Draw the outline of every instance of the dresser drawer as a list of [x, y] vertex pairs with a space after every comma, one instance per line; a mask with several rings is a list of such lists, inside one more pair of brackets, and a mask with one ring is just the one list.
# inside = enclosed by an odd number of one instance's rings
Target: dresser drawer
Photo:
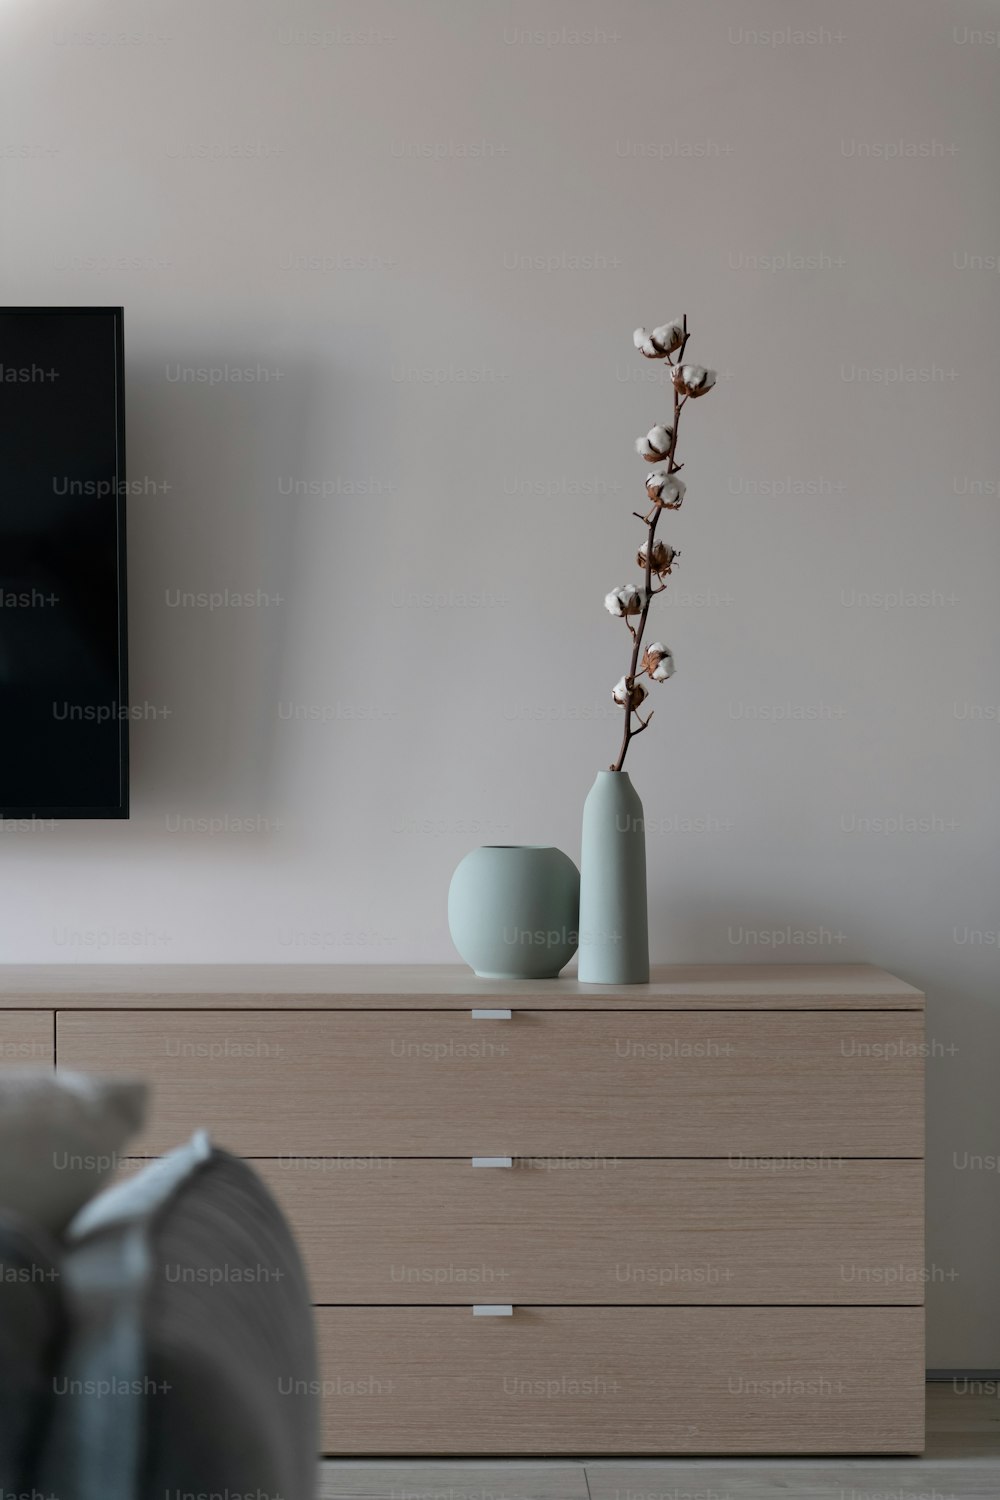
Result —
[[516, 1160], [511, 1168], [474, 1167], [466, 1161], [367, 1157], [358, 1159], [288, 1159], [253, 1163], [275, 1193], [292, 1224], [307, 1264], [316, 1303], [465, 1304], [488, 1301], [551, 1304], [923, 1303], [923, 1163], [918, 1161], [745, 1159], [686, 1161], [566, 1158]]
[[77, 1011], [58, 1014], [59, 1064], [143, 1076], [156, 1086], [152, 1120], [140, 1148], [157, 1151], [175, 1145], [198, 1126], [207, 1126], [219, 1142], [244, 1155], [595, 1155], [648, 1156], [793, 1155], [922, 1156], [922, 1019], [919, 1013], [755, 1013], [516, 1012], [510, 1021], [473, 1019], [470, 1012], [149, 1012], [128, 1014]]
[[516, 1310], [513, 1317], [478, 1317], [458, 1308], [325, 1308], [317, 1312], [321, 1355], [324, 1451], [337, 1454], [678, 1453], [762, 1453], [920, 1452], [923, 1446], [923, 1314], [917, 1308], [538, 1308]]
[[28, 1068], [52, 1067], [54, 1059], [54, 1020], [52, 1012], [0, 1010], [0, 1065]]

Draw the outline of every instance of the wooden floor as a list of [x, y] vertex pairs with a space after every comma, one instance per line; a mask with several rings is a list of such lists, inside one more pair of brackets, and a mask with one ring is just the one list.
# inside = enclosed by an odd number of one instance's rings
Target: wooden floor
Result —
[[927, 1386], [927, 1452], [922, 1458], [663, 1460], [563, 1460], [510, 1462], [442, 1461], [325, 1461], [321, 1466], [321, 1500], [997, 1500], [1000, 1495], [1000, 1383], [993, 1382], [981, 1393], [944, 1383]]

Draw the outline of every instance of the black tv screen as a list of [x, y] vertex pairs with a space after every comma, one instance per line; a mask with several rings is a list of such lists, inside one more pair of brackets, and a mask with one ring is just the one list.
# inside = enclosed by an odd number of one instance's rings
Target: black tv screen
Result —
[[128, 816], [128, 730], [125, 592], [123, 337], [122, 308], [106, 307], [28, 308], [0, 308], [0, 815], [4, 818], [123, 818]]

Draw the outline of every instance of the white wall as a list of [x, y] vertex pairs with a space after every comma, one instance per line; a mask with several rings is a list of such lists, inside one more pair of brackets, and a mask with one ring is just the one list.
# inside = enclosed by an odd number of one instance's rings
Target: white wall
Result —
[[[631, 440], [667, 410], [658, 371], [632, 352], [632, 326], [689, 313], [693, 356], [721, 369], [718, 391], [684, 415], [687, 504], [666, 531], [684, 557], [655, 625], [680, 663], [629, 763], [648, 815], [654, 957], [676, 961], [766, 959], [772, 932], [792, 938], [779, 957], [878, 961], [929, 991], [931, 1364], [995, 1366], [1000, 1177], [964, 1167], [965, 1153], [998, 1153], [997, 816], [998, 286], [1000, 246], [997, 157], [1000, 6], [981, 0], [827, 0], [823, 3], [518, 0], [211, 0], [80, 4], [2, 0], [4, 300], [126, 305], [129, 471], [155, 488], [130, 504], [132, 697], [156, 712], [134, 726], [132, 822], [7, 831], [0, 845], [5, 960], [437, 960], [450, 958], [444, 892], [458, 858], [478, 842], [555, 842], [576, 855], [581, 802], [620, 734], [608, 690], [625, 668], [625, 632], [602, 611], [603, 592], [631, 576], [644, 471]], [[253, 608], [176, 608], [176, 592], [227, 589], [281, 597]], [[177, 371], [230, 365], [268, 378], [187, 384]], [[226, 832], [190, 831], [185, 819], [229, 819]], [[316, 708], [320, 720], [284, 719], [291, 706]], [[293, 480], [328, 494], [283, 495]]]

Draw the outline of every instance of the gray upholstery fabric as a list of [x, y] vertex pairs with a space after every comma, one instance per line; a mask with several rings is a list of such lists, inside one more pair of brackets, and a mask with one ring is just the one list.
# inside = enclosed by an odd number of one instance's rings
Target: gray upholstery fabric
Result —
[[88, 1204], [67, 1232], [66, 1279], [73, 1329], [64, 1357], [41, 1488], [67, 1500], [161, 1500], [169, 1493], [256, 1494], [288, 1500], [312, 1500], [318, 1443], [316, 1363], [309, 1292], [294, 1241], [278, 1207], [248, 1164], [211, 1147], [203, 1136]]
[[44, 1440], [52, 1394], [51, 1374], [63, 1320], [57, 1245], [42, 1231], [8, 1214], [0, 1214], [0, 1494], [30, 1492], [31, 1480]]
[[170, 1390], [150, 1398], [144, 1496], [161, 1497], [168, 1492], [280, 1496], [284, 1500], [311, 1500], [316, 1485], [319, 1444], [317, 1371], [311, 1300], [302, 1264], [286, 1221], [252, 1169], [238, 1159], [218, 1151], [200, 1176], [179, 1194], [175, 1213], [165, 1216], [155, 1241], [156, 1270], [147, 1315], [148, 1372]]

